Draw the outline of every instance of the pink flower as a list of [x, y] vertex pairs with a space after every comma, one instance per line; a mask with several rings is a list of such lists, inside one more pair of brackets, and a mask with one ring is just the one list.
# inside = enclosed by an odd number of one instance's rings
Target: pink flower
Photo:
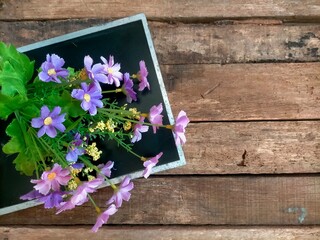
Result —
[[55, 162], [53, 169], [52, 167], [52, 170], [43, 172], [40, 180], [31, 180], [31, 183], [35, 183], [34, 189], [38, 190], [41, 194], [46, 195], [49, 193], [50, 189], [52, 189], [55, 191], [59, 191], [60, 189], [60, 185], [67, 185], [70, 178], [71, 178], [69, 174], [70, 174], [69, 170], [65, 169], [61, 169], [63, 168]]
[[[163, 115], [161, 115], [161, 113], [163, 110], [162, 103], [161, 103], [157, 106], [152, 106], [149, 113], [148, 118], [151, 124], [160, 125], [162, 125], [162, 121]], [[156, 126], [153, 126], [153, 130], [155, 134], [156, 132], [156, 130], [160, 127]]]
[[118, 87], [120, 86], [120, 81], [122, 80], [123, 76], [123, 75], [120, 71], [120, 64], [118, 63], [114, 63], [114, 57], [110, 55], [109, 57], [109, 61], [108, 61], [103, 57], [101, 55], [101, 60], [103, 61], [104, 65], [104, 70], [107, 75], [108, 80], [107, 82], [108, 84], [112, 84], [115, 83], [115, 86]]
[[137, 101], [137, 96], [136, 98], [137, 93], [133, 91], [133, 82], [130, 78], [129, 73], [125, 73], [123, 78], [124, 82], [121, 89], [122, 89], [122, 92], [126, 95], [126, 99], [128, 103], [131, 103], [133, 99], [133, 101]]
[[105, 164], [100, 164], [97, 166], [100, 170], [100, 174], [99, 172], [98, 176], [105, 177], [103, 176], [110, 177], [111, 175], [111, 169], [113, 168], [114, 164], [114, 162], [113, 161], [109, 161]]
[[88, 201], [88, 196], [87, 198], [88, 193], [92, 193], [96, 191], [96, 190], [103, 182], [104, 181], [103, 178], [97, 178], [88, 182], [85, 182], [81, 185], [72, 193], [72, 197], [66, 202], [62, 202], [57, 213], [55, 214], [58, 214], [62, 212], [63, 211], [72, 209], [76, 206], [82, 205], [84, 203]]
[[97, 219], [95, 224], [92, 229], [93, 232], [97, 232], [100, 227], [108, 221], [109, 217], [117, 212], [118, 210], [114, 204], [113, 204], [109, 206], [107, 210], [100, 214]]
[[137, 75], [139, 81], [140, 81], [139, 85], [139, 89], [137, 90], [142, 91], [147, 87], [150, 91], [150, 85], [147, 79], [148, 73], [146, 66], [144, 61], [140, 61], [139, 64], [140, 70]]
[[186, 141], [185, 133], [185, 129], [189, 122], [190, 122], [184, 111], [180, 111], [177, 118], [176, 117], [176, 122], [173, 128], [173, 131], [175, 135], [175, 139], [176, 145], [183, 145]]
[[146, 161], [145, 161], [143, 165], [145, 168], [144, 173], [143, 171], [143, 176], [146, 178], [148, 178], [151, 173], [153, 167], [157, 164], [159, 159], [163, 154], [163, 152], [160, 152], [160, 153]]
[[110, 204], [114, 202], [117, 208], [121, 207], [123, 200], [128, 201], [130, 200], [131, 194], [129, 191], [131, 191], [134, 187], [134, 186], [133, 182], [129, 182], [132, 180], [127, 176], [126, 176], [121, 183], [119, 188], [116, 189], [112, 197], [108, 200], [106, 204]]
[[150, 85], [147, 78], [148, 74], [148, 70], [146, 66], [146, 63], [144, 61], [140, 61], [139, 64], [140, 70], [137, 75], [140, 82], [139, 85], [139, 89], [137, 90], [142, 91], [146, 88], [148, 88], [150, 91]]
[[149, 128], [149, 126], [143, 125], [143, 124], [145, 117], [140, 116], [139, 123], [135, 124], [133, 134], [133, 138], [131, 140], [132, 143], [140, 141], [142, 137], [142, 134], [141, 133], [147, 132]]

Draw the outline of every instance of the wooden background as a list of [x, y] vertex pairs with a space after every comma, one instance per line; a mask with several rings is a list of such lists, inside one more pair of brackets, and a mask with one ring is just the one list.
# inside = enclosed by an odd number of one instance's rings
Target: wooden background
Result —
[[[0, 217], [0, 240], [27, 239], [228, 239], [320, 239], [320, 159], [320, 0], [275, 0], [271, 1], [253, 0], [175, 0], [142, 1], [124, 0], [108, 1], [52, 0], [48, 1], [32, 0], [0, 0], [0, 40], [20, 46], [142, 12], [146, 14], [174, 114], [183, 109], [187, 112], [192, 122], [187, 130], [188, 141], [184, 148], [187, 162], [186, 166], [161, 173], [147, 180], [137, 179], [131, 200], [123, 206], [97, 234], [92, 234], [90, 230], [97, 216], [89, 203], [76, 210], [57, 215], [52, 211], [44, 210], [41, 206]], [[106, 189], [93, 196], [102, 204], [111, 191]]]

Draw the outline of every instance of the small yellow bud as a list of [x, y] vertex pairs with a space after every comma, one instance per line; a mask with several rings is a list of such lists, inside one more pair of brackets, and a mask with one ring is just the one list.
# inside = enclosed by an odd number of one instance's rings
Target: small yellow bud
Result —
[[125, 131], [129, 131], [130, 130], [132, 126], [131, 122], [128, 121], [123, 124], [123, 128]]

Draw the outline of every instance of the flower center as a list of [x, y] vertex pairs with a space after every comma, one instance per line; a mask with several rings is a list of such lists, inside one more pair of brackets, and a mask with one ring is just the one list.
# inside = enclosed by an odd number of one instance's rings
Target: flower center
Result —
[[51, 117], [47, 117], [46, 119], [45, 117], [44, 124], [46, 125], [50, 125], [52, 122], [52, 118]]
[[49, 181], [50, 180], [51, 181], [55, 179], [56, 177], [56, 173], [54, 172], [50, 172], [52, 173], [49, 173], [47, 177]]
[[91, 96], [90, 95], [86, 93], [85, 95], [84, 93], [84, 99], [87, 103], [88, 102], [91, 100]]
[[49, 76], [55, 75], [56, 73], [55, 69], [52, 68], [47, 71], [47, 72]]
[[112, 68], [108, 68], [107, 72], [108, 70], [108, 74], [112, 74], [113, 73], [113, 69]]

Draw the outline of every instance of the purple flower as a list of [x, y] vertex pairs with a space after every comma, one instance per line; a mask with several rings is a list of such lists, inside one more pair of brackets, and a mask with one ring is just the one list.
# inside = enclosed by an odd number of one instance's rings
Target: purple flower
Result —
[[48, 208], [59, 207], [61, 202], [63, 201], [63, 195], [67, 194], [64, 192], [58, 191], [54, 191], [56, 192], [52, 192], [49, 194], [39, 198], [38, 201], [44, 203], [44, 208]]
[[160, 153], [146, 161], [145, 161], [143, 165], [145, 168], [144, 173], [143, 171], [143, 176], [146, 178], [148, 178], [151, 173], [153, 167], [157, 164], [159, 159], [163, 154], [163, 152], [160, 152]]
[[79, 146], [81, 146], [83, 141], [81, 139], [81, 135], [78, 133], [76, 133], [74, 137], [74, 139], [71, 145], [68, 149], [68, 152], [66, 156], [66, 160], [69, 162], [75, 162], [77, 161], [79, 156], [84, 154], [85, 152], [85, 150], [84, 149]]
[[120, 86], [120, 82], [122, 79], [123, 75], [120, 71], [119, 73], [120, 68], [120, 64], [118, 63], [114, 64], [114, 57], [110, 55], [109, 58], [109, 62], [103, 57], [101, 55], [101, 60], [102, 60], [104, 64], [104, 68], [108, 78], [108, 82], [107, 83], [111, 84], [115, 83], [115, 86], [118, 87]]
[[[151, 124], [160, 125], [162, 125], [162, 121], [163, 115], [161, 115], [161, 113], [163, 110], [162, 103], [161, 103], [157, 106], [152, 106], [149, 113], [148, 118]], [[155, 134], [156, 132], [156, 130], [160, 127], [156, 126], [153, 126], [153, 130]]]
[[92, 83], [88, 86], [84, 81], [81, 85], [82, 89], [74, 89], [71, 94], [72, 97], [81, 101], [82, 101], [81, 106], [83, 110], [88, 111], [88, 109], [91, 116], [96, 115], [97, 111], [97, 107], [101, 108], [103, 105], [102, 101], [100, 100], [102, 97], [101, 90], [98, 88], [96, 84]]
[[75, 169], [80, 169], [81, 170], [84, 166], [84, 164], [82, 163], [75, 163], [70, 166]]
[[81, 138], [81, 137], [80, 133], [76, 133], [74, 136], [73, 144], [76, 146], [78, 146], [82, 145], [83, 141]]
[[184, 111], [180, 111], [177, 118], [176, 117], [176, 122], [173, 128], [173, 131], [175, 135], [175, 139], [176, 145], [183, 145], [186, 141], [185, 133], [185, 129], [189, 122], [190, 122]]
[[147, 132], [149, 128], [149, 126], [143, 125], [143, 124], [145, 117], [141, 116], [139, 120], [139, 123], [135, 124], [133, 132], [133, 138], [131, 140], [132, 143], [140, 141], [142, 137], [142, 134], [141, 133]]
[[137, 93], [133, 91], [133, 82], [130, 78], [130, 77], [129, 73], [125, 73], [124, 76], [124, 82], [121, 89], [122, 89], [122, 92], [126, 95], [126, 99], [129, 104], [130, 102], [131, 104], [132, 100], [137, 101], [137, 96], [136, 98]]
[[100, 227], [107, 222], [110, 216], [115, 214], [118, 210], [114, 204], [111, 204], [106, 211], [105, 211], [99, 215], [97, 219], [95, 224], [92, 229], [93, 232], [97, 232]]
[[63, 200], [63, 195], [67, 193], [66, 192], [56, 191], [50, 193], [46, 195], [42, 194], [37, 190], [32, 190], [32, 191], [20, 197], [21, 200], [32, 200], [36, 199], [39, 203], [40, 202], [44, 203], [44, 207], [47, 208], [49, 208], [58, 207]]
[[109, 161], [105, 164], [100, 164], [97, 166], [100, 170], [100, 173], [97, 175], [101, 176], [102, 173], [102, 177], [105, 176], [110, 177], [111, 175], [111, 169], [113, 168], [114, 164], [114, 162], [113, 161]]
[[133, 182], [129, 182], [132, 180], [127, 176], [126, 176], [121, 183], [119, 187], [119, 188], [116, 189], [112, 197], [108, 200], [106, 204], [110, 204], [114, 202], [117, 208], [121, 207], [123, 200], [128, 201], [130, 200], [131, 194], [129, 191], [131, 191], [134, 187], [134, 186]]
[[34, 190], [30, 191], [30, 192], [26, 194], [21, 196], [20, 199], [23, 200], [30, 200], [37, 199], [44, 196], [45, 195], [41, 194], [38, 190]]
[[70, 146], [72, 147], [69, 147], [68, 152], [66, 156], [66, 160], [69, 162], [75, 162], [77, 161], [79, 156], [83, 155], [85, 152], [86, 151], [82, 148], [79, 148], [74, 146]]
[[144, 61], [140, 61], [139, 64], [140, 70], [137, 75], [139, 81], [140, 81], [139, 85], [139, 89], [137, 90], [142, 91], [147, 87], [150, 91], [150, 86], [148, 80], [147, 81], [148, 72]]
[[72, 196], [67, 202], [63, 202], [61, 203], [58, 211], [56, 214], [58, 214], [66, 210], [72, 209], [76, 206], [81, 205], [86, 202], [88, 201], [88, 196], [87, 198], [88, 193], [92, 193], [95, 192], [98, 187], [104, 182], [104, 178], [97, 178], [88, 182], [84, 182], [79, 186], [77, 188], [72, 194]]
[[42, 174], [41, 179], [37, 180], [31, 180], [31, 183], [35, 183], [34, 189], [38, 190], [41, 194], [47, 195], [52, 188], [55, 192], [60, 190], [60, 185], [67, 185], [71, 177], [68, 169], [63, 169], [59, 164], [55, 163], [53, 167], [50, 171], [44, 171]]
[[[84, 61], [84, 63], [87, 74], [89, 78], [90, 79], [96, 82], [107, 83], [108, 83], [108, 79], [106, 75], [104, 73], [104, 67], [101, 63], [95, 64], [93, 66], [93, 59], [89, 56], [85, 56]], [[101, 86], [98, 84], [97, 84], [97, 85]]]
[[40, 129], [37, 134], [39, 138], [43, 136], [46, 133], [49, 137], [54, 138], [57, 134], [56, 128], [57, 129], [62, 132], [64, 132], [66, 128], [65, 127], [65, 126], [61, 123], [65, 121], [65, 113], [60, 115], [61, 109], [59, 106], [54, 107], [53, 111], [51, 113], [47, 106], [43, 106], [41, 109], [41, 116], [37, 118], [33, 118], [31, 123], [32, 127], [36, 128], [40, 128]]
[[54, 82], [61, 83], [60, 79], [58, 77], [66, 78], [67, 77], [69, 73], [67, 69], [62, 68], [65, 62], [64, 59], [59, 57], [58, 55], [54, 54], [51, 55], [51, 57], [48, 53], [46, 56], [46, 61], [42, 63], [41, 68], [42, 71], [38, 75], [40, 80], [46, 82], [52, 81]]

